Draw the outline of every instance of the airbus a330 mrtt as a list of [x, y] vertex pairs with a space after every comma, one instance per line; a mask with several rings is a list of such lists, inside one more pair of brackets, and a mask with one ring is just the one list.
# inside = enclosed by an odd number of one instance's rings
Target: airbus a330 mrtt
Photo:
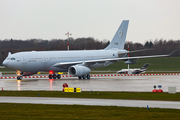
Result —
[[76, 76], [80, 79], [90, 79], [90, 75], [89, 74], [91, 69], [102, 67], [105, 67], [120, 60], [124, 60], [129, 63], [134, 63], [136, 59], [140, 58], [161, 57], [166, 57], [170, 55], [171, 54], [163, 55], [142, 56], [136, 57], [127, 57], [127, 54], [133, 52], [141, 51], [142, 50], [132, 51], [128, 51], [124, 49], [124, 46], [128, 27], [129, 21], [130, 20], [124, 20], [121, 24], [110, 43], [105, 49], [99, 50], [81, 50], [59, 51], [38, 51], [20, 52], [12, 54], [10, 52], [7, 57], [3, 62], [3, 65], [7, 68], [11, 70], [17, 71], [17, 79], [20, 80], [22, 79], [22, 76], [26, 76], [35, 74], [39, 71], [46, 71], [50, 73], [49, 76], [50, 79], [56, 79], [56, 78], [60, 79], [62, 75], [58, 74], [55, 74], [55, 72], [67, 72], [72, 76]]

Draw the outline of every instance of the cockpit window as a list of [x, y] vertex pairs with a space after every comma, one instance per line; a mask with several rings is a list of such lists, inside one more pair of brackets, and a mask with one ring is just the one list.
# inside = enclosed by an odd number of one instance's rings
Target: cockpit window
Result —
[[15, 60], [15, 58], [7, 58], [7, 60]]

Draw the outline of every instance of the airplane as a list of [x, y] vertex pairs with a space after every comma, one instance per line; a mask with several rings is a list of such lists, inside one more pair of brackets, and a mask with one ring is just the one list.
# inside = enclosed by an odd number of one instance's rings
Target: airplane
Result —
[[142, 51], [144, 50], [129, 51], [125, 50], [124, 47], [127, 32], [129, 21], [130, 20], [123, 20], [109, 45], [104, 49], [98, 50], [81, 50], [59, 51], [36, 51], [18, 52], [13, 54], [9, 53], [7, 57], [3, 62], [3, 66], [4, 66], [8, 69], [16, 71], [17, 76], [17, 80], [21, 80], [23, 75], [24, 76], [29, 76], [35, 74], [40, 71], [49, 72], [49, 79], [60, 79], [62, 75], [58, 74], [54, 74], [57, 72], [68, 72], [70, 76], [77, 77], [80, 79], [90, 79], [90, 69], [93, 69], [101, 67], [105, 67], [120, 60], [124, 60], [129, 63], [135, 63], [135, 61], [133, 61], [139, 58], [161, 57], [166, 57], [170, 56], [173, 52], [169, 54], [163, 55], [142, 56], [136, 57], [127, 57], [128, 52], [129, 53]]
[[[122, 74], [138, 74], [146, 71], [147, 68], [149, 64], [147, 63], [148, 64], [144, 64], [144, 66], [139, 69], [123, 69], [119, 71], [117, 71], [117, 73]], [[131, 73], [128, 73], [129, 72]]]

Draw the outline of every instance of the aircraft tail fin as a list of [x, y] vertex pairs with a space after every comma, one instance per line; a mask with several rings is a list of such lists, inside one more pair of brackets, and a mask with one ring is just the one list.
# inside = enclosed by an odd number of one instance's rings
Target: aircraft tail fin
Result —
[[147, 68], [149, 64], [147, 63], [148, 64], [144, 64], [144, 66], [140, 69], [147, 69]]
[[126, 38], [127, 31], [129, 22], [129, 20], [123, 20], [121, 24], [113, 38], [109, 45], [104, 49], [107, 50], [115, 48], [122, 49], [120, 50], [124, 49], [124, 46]]

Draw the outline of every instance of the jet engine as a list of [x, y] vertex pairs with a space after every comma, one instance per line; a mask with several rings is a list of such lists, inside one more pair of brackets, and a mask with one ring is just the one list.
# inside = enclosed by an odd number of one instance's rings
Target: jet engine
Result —
[[82, 76], [86, 74], [89, 74], [90, 73], [90, 69], [88, 67], [80, 65], [77, 65], [69, 67], [68, 71], [70, 75], [75, 76]]
[[21, 72], [21, 75], [24, 76], [28, 76], [33, 75], [38, 73], [36, 72]]

